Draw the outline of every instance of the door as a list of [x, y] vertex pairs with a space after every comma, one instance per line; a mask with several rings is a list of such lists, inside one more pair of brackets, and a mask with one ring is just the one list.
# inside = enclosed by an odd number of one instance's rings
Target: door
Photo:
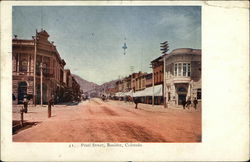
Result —
[[24, 96], [28, 97], [27, 96], [27, 83], [25, 82], [20, 82], [18, 85], [18, 104], [22, 104], [23, 102]]
[[186, 101], [187, 91], [187, 86], [182, 85], [182, 86], [179, 87], [177, 92], [178, 94], [178, 105], [182, 105], [182, 102], [185, 101]]
[[178, 97], [178, 105], [182, 105], [182, 102], [185, 101], [186, 101], [186, 94], [179, 94]]

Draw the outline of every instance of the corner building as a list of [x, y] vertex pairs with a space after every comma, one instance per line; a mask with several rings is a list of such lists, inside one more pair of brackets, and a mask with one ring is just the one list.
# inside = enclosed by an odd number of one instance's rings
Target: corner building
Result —
[[18, 104], [22, 103], [24, 96], [27, 96], [29, 100], [33, 100], [32, 103], [40, 103], [41, 95], [40, 87], [41, 79], [40, 64], [44, 65], [43, 66], [42, 75], [42, 85], [43, 103], [47, 103], [50, 96], [53, 94], [57, 102], [59, 102], [63, 93], [65, 87], [63, 83], [63, 77], [65, 62], [60, 56], [53, 42], [48, 41], [49, 35], [45, 30], [41, 30], [40, 32], [36, 32], [36, 37], [30, 40], [20, 39], [16, 37], [12, 40], [12, 77], [13, 83], [12, 89], [13, 93], [17, 99], [14, 104]]
[[186, 101], [189, 97], [192, 101], [196, 97], [200, 104], [201, 100], [201, 50], [199, 49], [182, 48], [180, 49], [176, 49], [171, 52], [171, 53], [164, 56], [165, 62], [165, 76], [165, 88], [166, 102], [171, 105], [181, 105], [183, 100], [185, 100]]

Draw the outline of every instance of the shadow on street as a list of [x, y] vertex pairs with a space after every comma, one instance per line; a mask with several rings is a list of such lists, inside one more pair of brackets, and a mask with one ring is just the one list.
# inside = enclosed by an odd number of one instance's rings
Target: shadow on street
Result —
[[28, 121], [24, 120], [23, 126], [21, 126], [20, 121], [14, 120], [12, 123], [12, 133], [13, 135], [16, 134], [21, 131], [32, 127], [33, 126], [37, 125], [38, 124], [42, 122], [26, 122]]

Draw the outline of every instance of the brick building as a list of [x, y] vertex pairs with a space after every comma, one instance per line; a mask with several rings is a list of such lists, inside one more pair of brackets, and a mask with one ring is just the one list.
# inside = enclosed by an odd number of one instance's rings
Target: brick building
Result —
[[149, 73], [145, 76], [146, 80], [146, 87], [152, 87], [152, 73]]
[[137, 73], [136, 78], [133, 79], [135, 80], [134, 89], [135, 91], [139, 91], [145, 89], [146, 87], [146, 77], [147, 73], [144, 73], [140, 71], [140, 72]]
[[122, 85], [123, 83], [122, 88], [123, 90], [121, 91], [126, 92], [131, 90], [131, 75], [127, 76], [129, 77], [125, 77], [122, 81]]
[[188, 98], [192, 99], [197, 98], [199, 102], [200, 100], [201, 102], [201, 50], [199, 49], [182, 48], [173, 50], [170, 54], [164, 56], [166, 65], [165, 64], [166, 70], [166, 80], [165, 84], [166, 88], [166, 97], [167, 103], [175, 105], [181, 105], [181, 104], [183, 100], [187, 100]]
[[[164, 68], [163, 59], [164, 55], [161, 55], [161, 56], [157, 58], [152, 61], [151, 60], [151, 64], [153, 69], [153, 74], [154, 86], [160, 87], [159, 86], [163, 87], [164, 85], [163, 86], [164, 74]], [[155, 104], [163, 104], [164, 100], [163, 101], [163, 96], [154, 96], [154, 100]], [[163, 88], [162, 89], [163, 91]]]

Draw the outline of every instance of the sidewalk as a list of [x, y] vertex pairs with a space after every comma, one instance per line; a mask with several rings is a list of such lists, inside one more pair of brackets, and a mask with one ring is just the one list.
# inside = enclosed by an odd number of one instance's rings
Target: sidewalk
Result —
[[[48, 105], [44, 105], [46, 104], [42, 105], [44, 106], [38, 105], [35, 106], [31, 104], [29, 105], [28, 106], [28, 113], [24, 113], [24, 120], [28, 122], [41, 122], [47, 119], [48, 119]], [[19, 105], [13, 105], [12, 111], [12, 121], [17, 120], [19, 121], [21, 117], [20, 110], [22, 109], [23, 105], [21, 104]], [[81, 102], [77, 103], [62, 103], [52, 106], [52, 113], [53, 115], [53, 110], [60, 110], [61, 108], [66, 109], [71, 109], [73, 105], [74, 106], [83, 103]]]
[[[168, 107], [166, 108], [164, 108], [164, 105], [156, 105], [140, 103], [138, 105], [138, 109], [141, 109], [154, 112], [159, 112], [174, 111], [191, 112], [200, 112], [201, 110], [200, 106], [199, 108], [198, 106], [196, 111], [194, 108], [194, 107], [189, 106], [191, 107], [188, 109], [186, 107], [185, 111], [182, 106], [178, 106], [168, 105]], [[135, 106], [136, 105], [132, 102], [127, 102], [115, 100], [109, 100], [105, 103], [111, 104], [115, 104], [114, 105], [134, 108]]]
[[[24, 113], [24, 120], [27, 121], [33, 121], [31, 122], [35, 121], [40, 122], [46, 119], [47, 119], [47, 105], [42, 106], [38, 105], [36, 107], [33, 105], [29, 105], [28, 108], [28, 113]], [[21, 116], [20, 111], [23, 106], [24, 105], [13, 105], [12, 119], [13, 121], [16, 120], [20, 120]]]

